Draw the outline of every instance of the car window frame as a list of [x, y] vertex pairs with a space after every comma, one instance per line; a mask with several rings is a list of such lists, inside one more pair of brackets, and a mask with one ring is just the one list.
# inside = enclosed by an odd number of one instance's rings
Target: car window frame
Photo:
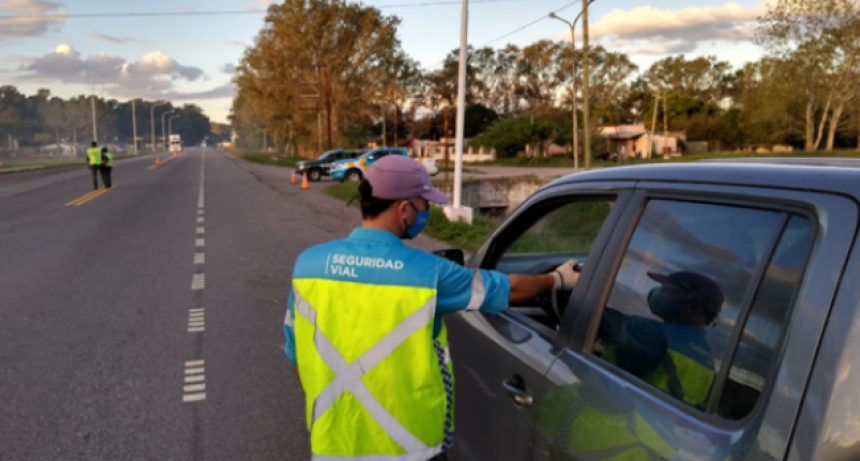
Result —
[[[773, 389], [775, 375], [783, 360], [786, 335], [791, 329], [800, 288], [808, 282], [810, 263], [820, 237], [818, 226], [814, 226], [813, 242], [805, 257], [801, 270], [801, 279], [789, 304], [790, 308], [776, 348], [775, 358], [769, 366], [763, 389], [755, 405], [744, 419], [732, 420], [707, 412], [715, 395], [709, 395], [707, 408], [703, 410], [685, 403], [649, 384], [642, 379], [596, 356], [592, 352], [600, 319], [615, 283], [618, 272], [634, 233], [649, 202], [653, 200], [666, 200], [742, 207], [777, 211], [783, 214], [779, 232], [773, 237], [755, 272], [756, 277], [744, 297], [744, 303], [738, 315], [746, 319], [780, 238], [791, 215], [801, 215], [811, 220], [814, 225], [820, 220], [809, 203], [803, 202], [793, 204], [763, 196], [752, 196], [727, 193], [702, 193], [690, 185], [678, 185], [676, 190], [649, 190], [640, 184], [628, 204], [625, 216], [617, 223], [603, 254], [611, 256], [597, 262], [598, 268], [593, 263], [591, 269], [603, 276], [588, 287], [579, 307], [569, 306], [568, 311], [575, 309], [577, 313], [569, 349], [579, 354], [595, 366], [618, 377], [649, 396], [712, 426], [725, 429], [737, 429], [745, 426], [761, 413], [763, 402], [768, 401]], [[733, 355], [729, 355], [729, 351], [736, 351], [738, 343], [734, 329], [730, 341], [736, 342], [724, 351], [723, 358], [731, 357], [714, 379], [723, 379], [722, 386], [731, 366]]]
[[[501, 237], [509, 238], [508, 229], [522, 222], [528, 222], [535, 219], [535, 215], [544, 216], [551, 211], [534, 211], [538, 208], [552, 207], [552, 210], [564, 205], [551, 206], [555, 203], [571, 203], [579, 198], [615, 196], [615, 203], [588, 253], [587, 260], [598, 260], [610, 239], [617, 221], [622, 217], [632, 195], [635, 181], [613, 181], [611, 182], [588, 182], [545, 186], [524, 202], [492, 232], [467, 262], [467, 266], [490, 270], [496, 266], [504, 251], [498, 248], [502, 244]], [[576, 316], [571, 308], [574, 297], [586, 287], [593, 271], [589, 269], [590, 264], [586, 264], [582, 271], [576, 288], [572, 291], [568, 306], [557, 330], [553, 330], [520, 312], [507, 309], [497, 315], [515, 316], [516, 321], [544, 335], [551, 334], [560, 345], [565, 346], [570, 342], [570, 336]], [[514, 231], [513, 241], [528, 230], [529, 226], [525, 226], [522, 231]], [[508, 248], [511, 242], [503, 247]]]

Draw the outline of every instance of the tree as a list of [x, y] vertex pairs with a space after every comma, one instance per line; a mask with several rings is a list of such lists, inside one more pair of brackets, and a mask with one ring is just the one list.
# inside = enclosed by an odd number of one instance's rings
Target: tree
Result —
[[793, 91], [801, 96], [804, 107], [804, 123], [803, 138], [806, 150], [817, 150], [823, 137], [825, 125], [829, 120], [828, 149], [832, 148], [835, 132], [839, 127], [845, 107], [855, 96], [858, 83], [858, 53], [860, 45], [860, 6], [852, 0], [780, 0], [768, 8], [767, 14], [761, 18], [757, 32], [757, 42], [764, 47], [769, 57], [776, 60], [789, 72], [788, 81]]
[[[399, 60], [409, 66], [396, 35], [399, 18], [382, 15], [378, 9], [353, 3], [324, 0], [287, 0], [281, 4], [270, 5], [264, 26], [257, 37], [254, 45], [246, 50], [235, 79], [239, 91], [233, 105], [231, 120], [244, 131], [264, 130], [273, 134], [277, 146], [316, 146], [317, 113], [308, 111], [298, 111], [295, 98], [297, 74], [308, 66], [323, 64], [328, 66], [333, 107], [331, 118], [335, 134], [347, 133], [353, 125], [369, 126], [369, 120], [379, 120], [382, 96], [393, 93], [391, 87], [402, 75], [392, 79], [390, 65]], [[302, 75], [302, 80], [310, 80], [309, 75]]]

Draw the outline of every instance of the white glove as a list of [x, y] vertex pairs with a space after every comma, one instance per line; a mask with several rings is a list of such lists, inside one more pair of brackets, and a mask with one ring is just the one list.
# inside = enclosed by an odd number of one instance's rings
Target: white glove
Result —
[[571, 290], [577, 282], [580, 274], [573, 269], [578, 264], [576, 260], [571, 260], [557, 267], [553, 274], [555, 281], [553, 288], [555, 290]]

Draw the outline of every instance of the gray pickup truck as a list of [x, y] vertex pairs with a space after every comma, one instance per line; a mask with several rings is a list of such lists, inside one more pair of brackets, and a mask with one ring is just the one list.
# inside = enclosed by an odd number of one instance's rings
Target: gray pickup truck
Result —
[[[860, 255], [858, 247], [858, 205], [860, 201], [860, 161], [827, 159], [774, 159], [611, 168], [568, 176], [544, 186], [512, 214], [466, 262], [467, 266], [511, 273], [544, 274], [570, 258], [581, 262], [580, 278], [572, 292], [556, 292], [510, 308], [497, 316], [473, 312], [447, 317], [456, 381], [456, 441], [449, 455], [453, 461], [640, 460], [860, 460], [860, 358], [860, 303]], [[447, 256], [455, 260], [463, 255], [449, 250]]]

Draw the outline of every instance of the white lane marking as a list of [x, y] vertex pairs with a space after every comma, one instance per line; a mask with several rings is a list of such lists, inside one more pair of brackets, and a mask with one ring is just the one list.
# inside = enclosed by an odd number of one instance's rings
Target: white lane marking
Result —
[[205, 254], [203, 253], [195, 253], [194, 258], [194, 264], [205, 264]]
[[192, 327], [188, 328], [187, 332], [192, 333], [200, 332], [204, 332], [205, 331], [205, 327]]
[[201, 247], [205, 246], [205, 239], [203, 238], [197, 238], [195, 242], [195, 246], [197, 247]]
[[187, 383], [194, 383], [201, 382], [205, 380], [205, 376], [203, 375], [199, 375], [195, 376], [187, 376], [184, 378], [184, 382]]
[[197, 219], [197, 223], [203, 224], [204, 222], [204, 217], [200, 216]]
[[204, 210], [201, 208], [200, 207], [197, 211], [198, 216], [199, 215], [203, 215], [204, 214]]
[[187, 394], [183, 395], [182, 401], [185, 403], [189, 403], [194, 402], [201, 401], [205, 400], [207, 394], [203, 393], [196, 393], [194, 394]]
[[202, 312], [191, 312], [193, 313], [189, 313], [189, 318], [200, 318], [204, 317], [205, 314]]
[[200, 290], [205, 288], [205, 274], [194, 274], [191, 286], [191, 290]]
[[196, 367], [204, 365], [205, 361], [201, 359], [202, 360], [190, 360], [185, 362], [186, 367]]
[[204, 310], [204, 308], [196, 308], [194, 309], [190, 309], [189, 312], [203, 312]]
[[197, 384], [185, 385], [183, 388], [184, 392], [188, 393], [191, 392], [197, 392], [204, 391], [205, 389], [205, 383], [201, 383]]
[[190, 322], [189, 325], [190, 328], [203, 327], [205, 328], [205, 322]]
[[197, 227], [196, 229], [196, 233], [199, 234], [204, 234], [205, 232], [205, 231], [204, 227]]
[[185, 373], [186, 375], [190, 375], [203, 374], [206, 368], [202, 367], [197, 367], [195, 368], [187, 368], [185, 369]]

